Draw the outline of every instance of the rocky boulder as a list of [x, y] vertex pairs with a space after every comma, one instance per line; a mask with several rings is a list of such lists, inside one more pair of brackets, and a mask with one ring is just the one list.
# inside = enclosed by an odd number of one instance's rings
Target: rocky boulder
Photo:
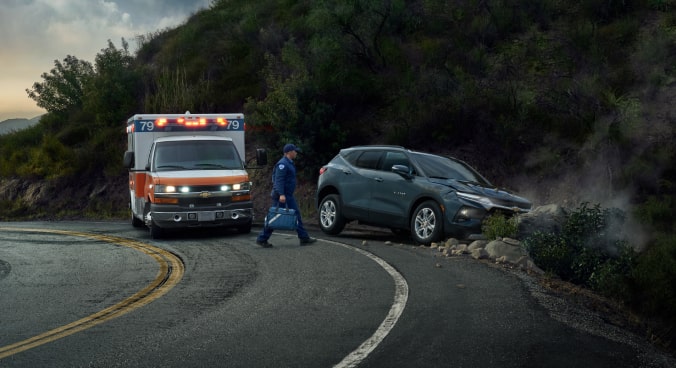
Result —
[[500, 259], [504, 262], [515, 263], [524, 256], [528, 256], [528, 254], [521, 246], [520, 241], [508, 238], [503, 238], [494, 240], [488, 243], [485, 248], [490, 258], [495, 259]]
[[556, 204], [550, 204], [537, 207], [530, 212], [518, 215], [518, 220], [517, 239], [524, 239], [536, 231], [547, 233], [557, 233], [561, 231], [567, 219], [569, 212], [567, 209]]
[[482, 240], [476, 240], [469, 244], [463, 243], [455, 238], [451, 238], [442, 243], [433, 243], [431, 248], [437, 248], [444, 256], [449, 257], [468, 255], [475, 259], [484, 259], [492, 261], [521, 269], [525, 271], [541, 274], [545, 272], [536, 266], [527, 253], [521, 246], [521, 242], [515, 239], [507, 238], [502, 238], [490, 241]]

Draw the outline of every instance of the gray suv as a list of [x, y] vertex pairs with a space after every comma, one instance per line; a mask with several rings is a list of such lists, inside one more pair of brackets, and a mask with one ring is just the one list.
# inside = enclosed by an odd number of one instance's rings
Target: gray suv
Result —
[[358, 146], [343, 149], [327, 164], [320, 169], [316, 197], [320, 228], [328, 235], [338, 235], [350, 221], [356, 221], [361, 224], [389, 228], [395, 233], [410, 233], [415, 242], [428, 245], [432, 242], [439, 241], [445, 236], [453, 236], [462, 239], [480, 239], [482, 222], [488, 216], [497, 212], [510, 216], [516, 213], [531, 211], [532, 203], [526, 199], [494, 186], [466, 163], [453, 158], [409, 150], [398, 146]]

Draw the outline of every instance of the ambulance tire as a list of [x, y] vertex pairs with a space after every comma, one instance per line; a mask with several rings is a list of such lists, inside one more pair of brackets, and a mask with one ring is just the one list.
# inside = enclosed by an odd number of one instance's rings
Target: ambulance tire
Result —
[[131, 223], [133, 227], [138, 228], [144, 227], [145, 225], [143, 221], [139, 219], [132, 213], [131, 216]]
[[150, 230], [150, 235], [152, 239], [160, 239], [162, 238], [164, 234], [164, 230], [158, 226], [152, 221], [151, 220], [151, 225], [149, 226]]
[[[148, 227], [150, 231], [150, 235], [152, 239], [160, 239], [163, 237], [164, 233], [163, 229], [158, 226], [151, 220], [149, 224], [148, 223]], [[146, 220], [150, 211], [150, 202], [146, 202], [144, 208], [143, 215], [143, 219]], [[145, 222], [142, 223], [145, 225]]]

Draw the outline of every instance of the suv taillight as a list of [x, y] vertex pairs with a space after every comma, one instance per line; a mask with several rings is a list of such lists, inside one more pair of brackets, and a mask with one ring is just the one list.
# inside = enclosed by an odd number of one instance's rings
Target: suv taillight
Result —
[[325, 172], [327, 171], [327, 167], [326, 166], [322, 166], [324, 167], [321, 167], [319, 171], [319, 175], [321, 175]]

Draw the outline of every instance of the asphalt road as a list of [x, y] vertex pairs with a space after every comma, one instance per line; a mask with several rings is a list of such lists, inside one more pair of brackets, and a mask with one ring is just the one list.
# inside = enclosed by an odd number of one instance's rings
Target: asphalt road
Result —
[[675, 362], [639, 339], [573, 311], [556, 299], [551, 305], [521, 276], [465, 257], [441, 258], [436, 251], [403, 243], [388, 232], [348, 229], [338, 238], [311, 231], [321, 241], [301, 248], [294, 234], [278, 232], [271, 239], [274, 247], [268, 250], [254, 245], [257, 230], [247, 235], [208, 231], [193, 231], [154, 241], [146, 231], [119, 222], [46, 222], [38, 223], [0, 223], [0, 367], [504, 367], [670, 367]]

